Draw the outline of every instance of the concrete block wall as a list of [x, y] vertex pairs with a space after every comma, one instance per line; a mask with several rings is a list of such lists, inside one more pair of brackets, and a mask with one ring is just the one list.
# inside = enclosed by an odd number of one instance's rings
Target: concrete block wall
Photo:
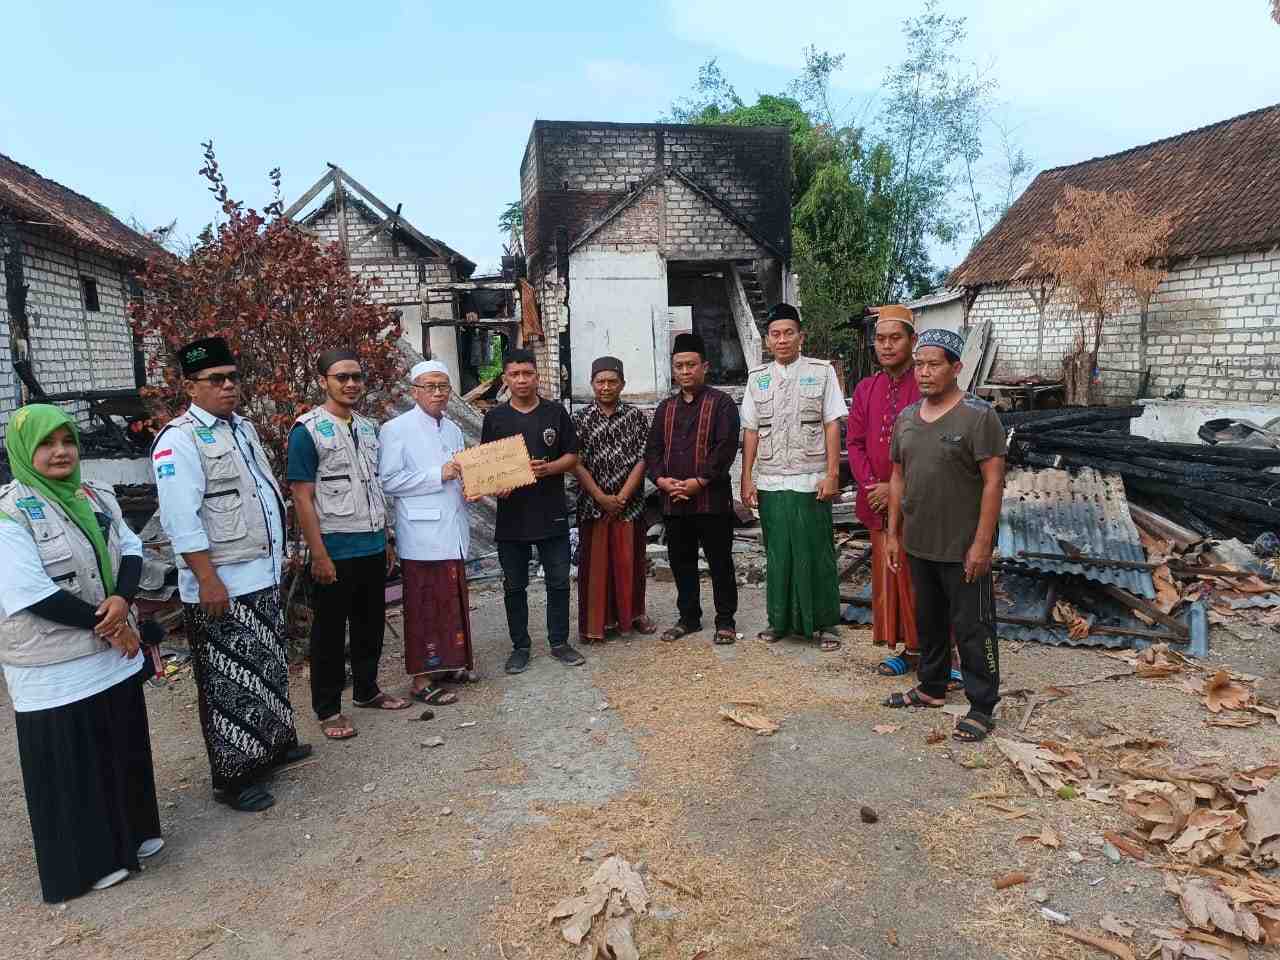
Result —
[[[1266, 403], [1280, 399], [1280, 253], [1251, 252], [1195, 259], [1175, 265], [1157, 291], [1148, 311], [1145, 364], [1153, 371], [1147, 393], [1158, 397], [1183, 384], [1187, 398]], [[1071, 349], [1078, 323], [1073, 311], [1051, 304], [1044, 315], [1043, 354], [1037, 354], [1038, 313], [1025, 287], [1003, 285], [981, 289], [968, 314], [969, 325], [990, 319], [1000, 343], [995, 375], [1002, 379], [1059, 373], [1062, 356]], [[1107, 322], [1099, 360], [1106, 399], [1118, 402], [1134, 398], [1140, 372], [1141, 323], [1136, 308]]]
[[555, 399], [560, 397], [560, 336], [564, 328], [562, 317], [566, 292], [564, 283], [559, 277], [557, 272], [553, 270], [544, 276], [536, 287], [545, 337], [539, 341], [524, 344], [526, 349], [531, 349], [536, 356], [540, 380], [539, 392], [542, 397]]
[[[20, 231], [24, 278], [29, 287], [27, 309], [33, 370], [42, 387], [50, 393], [87, 389], [134, 388], [133, 339], [127, 316], [127, 268], [121, 263], [34, 233]], [[15, 378], [7, 361], [0, 385], [0, 424], [5, 424], [17, 404]], [[95, 279], [100, 310], [86, 310], [81, 285], [81, 276]], [[9, 341], [9, 320], [6, 301], [0, 292], [0, 332], [7, 355]], [[79, 423], [88, 423], [87, 407], [81, 404], [72, 409]]]
[[772, 253], [761, 246], [747, 233], [702, 196], [677, 179], [670, 178], [665, 181], [665, 203], [663, 211], [664, 239], [664, 254], [669, 259], [707, 260], [712, 259], [753, 259], [774, 257]]

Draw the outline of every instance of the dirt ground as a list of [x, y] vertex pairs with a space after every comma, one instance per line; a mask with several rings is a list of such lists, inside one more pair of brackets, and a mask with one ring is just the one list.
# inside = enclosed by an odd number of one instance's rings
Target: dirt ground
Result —
[[[189, 672], [147, 693], [166, 848], [143, 873], [112, 889], [54, 908], [40, 902], [12, 723], [0, 728], [0, 934], [5, 958], [469, 958], [539, 960], [580, 956], [545, 918], [612, 851], [640, 866], [654, 905], [636, 929], [642, 957], [678, 960], [862, 958], [1075, 958], [1100, 955], [1065, 938], [1041, 917], [1037, 896], [1087, 930], [1107, 911], [1146, 930], [1179, 917], [1156, 869], [1128, 858], [1112, 864], [1102, 853], [1102, 832], [1132, 825], [1117, 805], [1035, 798], [993, 745], [965, 746], [950, 741], [951, 715], [887, 710], [878, 706], [887, 692], [906, 686], [870, 672], [881, 656], [864, 629], [845, 629], [845, 649], [830, 655], [788, 641], [771, 647], [753, 638], [764, 625], [762, 588], [743, 586], [737, 646], [713, 647], [709, 631], [669, 646], [648, 637], [587, 648], [588, 666], [571, 670], [548, 658], [540, 631], [530, 671], [512, 679], [501, 672], [508, 646], [500, 592], [492, 586], [473, 592], [473, 626], [482, 681], [424, 723], [418, 713], [355, 711], [360, 735], [347, 743], [323, 742], [310, 711], [305, 665], [293, 677], [293, 701], [315, 757], [275, 776], [276, 807], [260, 815], [238, 814], [212, 800]], [[1034, 711], [1023, 737], [1073, 742], [1119, 730], [1168, 738], [1175, 760], [1220, 759], [1239, 765], [1280, 759], [1280, 740], [1270, 722], [1246, 729], [1208, 728], [1204, 707], [1177, 682], [1123, 678], [1091, 682]], [[1001, 655], [1005, 690], [1035, 690], [1114, 673], [1124, 666], [1098, 651], [1005, 643]], [[1212, 658], [1261, 677], [1280, 675], [1280, 641], [1236, 638], [1217, 630]], [[717, 717], [721, 703], [749, 700], [783, 725], [775, 736], [761, 737]], [[398, 632], [389, 633], [383, 671], [388, 690], [404, 688]], [[674, 606], [672, 585], [650, 582], [650, 611], [665, 624]], [[1006, 698], [1001, 733], [1015, 735], [1028, 698]], [[1060, 849], [1020, 840], [1047, 825], [1061, 835]], [[1018, 869], [1030, 882], [997, 893], [992, 879]], [[859, 814], [865, 805], [879, 816], [869, 825]]]

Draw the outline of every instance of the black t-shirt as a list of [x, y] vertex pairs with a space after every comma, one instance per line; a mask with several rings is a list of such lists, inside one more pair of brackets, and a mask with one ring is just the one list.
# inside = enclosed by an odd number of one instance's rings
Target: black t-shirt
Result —
[[[563, 473], [538, 480], [534, 485], [517, 489], [507, 497], [498, 499], [495, 535], [497, 541], [535, 541], [568, 535], [569, 525]], [[571, 417], [561, 404], [542, 399], [532, 411], [523, 414], [506, 403], [491, 409], [484, 417], [480, 442], [484, 443], [522, 434], [531, 459], [551, 461], [577, 452], [577, 436]]]

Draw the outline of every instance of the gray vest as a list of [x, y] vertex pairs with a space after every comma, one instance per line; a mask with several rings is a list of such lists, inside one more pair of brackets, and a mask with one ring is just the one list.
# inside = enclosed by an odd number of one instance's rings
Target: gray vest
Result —
[[754, 368], [750, 371], [747, 386], [756, 408], [759, 441], [756, 467], [760, 475], [789, 476], [822, 473], [826, 471], [826, 457], [823, 411], [828, 379], [836, 374], [828, 362], [800, 356], [789, 368], [790, 376], [785, 379], [773, 375], [772, 364]]
[[[253, 475], [233, 435], [229, 422], [219, 419], [209, 428], [188, 411], [170, 422], [166, 427], [180, 430], [188, 436], [199, 454], [205, 480], [205, 491], [199, 515], [209, 543], [210, 560], [215, 565], [255, 560], [270, 556], [271, 539]], [[242, 419], [237, 424], [277, 500], [283, 521], [283, 498], [270, 469], [270, 462], [253, 426], [249, 421]], [[180, 568], [188, 566], [178, 553], [175, 560]]]
[[[96, 607], [107, 597], [95, 551], [89, 539], [61, 507], [18, 480], [0, 488], [0, 510], [27, 528], [36, 545], [44, 570], [57, 587]], [[0, 621], [0, 662], [11, 665], [32, 666], [55, 664], [101, 652], [109, 646], [91, 630], [59, 624], [24, 609]], [[121, 558], [118, 525], [123, 522], [119, 506], [111, 493], [99, 487], [84, 484], [96, 512], [108, 514], [112, 522], [108, 538], [108, 548], [113, 572], [118, 572]]]
[[307, 430], [319, 455], [314, 498], [322, 534], [375, 532], [384, 529], [386, 520], [385, 500], [378, 476], [379, 440], [375, 422], [358, 414], [353, 416], [350, 429], [323, 407], [317, 407], [295, 421]]

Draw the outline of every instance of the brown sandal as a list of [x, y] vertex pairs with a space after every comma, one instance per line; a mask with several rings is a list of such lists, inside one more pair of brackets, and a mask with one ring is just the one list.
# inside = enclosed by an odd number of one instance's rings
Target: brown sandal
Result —
[[391, 710], [403, 710], [413, 705], [411, 701], [392, 696], [381, 690], [375, 697], [368, 701], [352, 701], [356, 707], [368, 709]]
[[327, 739], [336, 740], [346, 740], [356, 737], [358, 733], [349, 719], [340, 713], [324, 719], [320, 723], [322, 733]]

